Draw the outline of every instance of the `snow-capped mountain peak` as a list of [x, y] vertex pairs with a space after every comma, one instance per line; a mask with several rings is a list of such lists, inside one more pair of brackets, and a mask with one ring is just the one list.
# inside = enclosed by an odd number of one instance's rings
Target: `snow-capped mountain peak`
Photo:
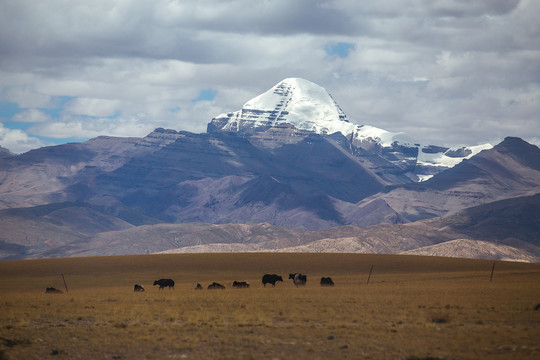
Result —
[[345, 136], [350, 136], [357, 141], [373, 141], [379, 143], [383, 146], [390, 146], [397, 141], [400, 145], [413, 146], [418, 142], [403, 133], [395, 133], [367, 125], [358, 125], [350, 122], [345, 114], [326, 89], [310, 81], [300, 78], [286, 78], [267, 91], [246, 102], [241, 110], [220, 115], [213, 118], [208, 127], [209, 132], [216, 131], [221, 131], [252, 134], [280, 124], [290, 124], [300, 130], [310, 131], [319, 134], [329, 134], [340, 132]]
[[215, 130], [245, 133], [251, 133], [269, 128], [284, 123], [294, 125], [297, 129], [310, 131], [321, 134], [331, 134], [339, 131], [345, 134], [351, 134], [356, 126], [350, 123], [344, 113], [328, 92], [322, 87], [310, 81], [300, 78], [289, 78], [280, 82], [264, 93], [250, 100], [238, 111], [220, 115], [214, 118], [209, 126], [209, 131]]
[[374, 152], [410, 174], [422, 180], [428, 179], [434, 174], [455, 165], [465, 158], [472, 156], [484, 149], [492, 148], [489, 144], [479, 146], [456, 149], [430, 145], [423, 145], [415, 139], [402, 132], [391, 132], [369, 125], [360, 125], [350, 122], [345, 114], [326, 89], [310, 81], [300, 78], [286, 78], [267, 91], [248, 101], [240, 110], [216, 116], [208, 125], [208, 132], [231, 132], [250, 135], [284, 124], [293, 125], [296, 129], [326, 135], [339, 132], [350, 140], [352, 146]]

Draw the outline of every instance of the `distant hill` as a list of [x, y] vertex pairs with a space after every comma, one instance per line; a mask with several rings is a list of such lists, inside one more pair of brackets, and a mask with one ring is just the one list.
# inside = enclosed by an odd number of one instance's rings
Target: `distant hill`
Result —
[[[288, 252], [327, 252], [394, 253], [506, 260], [536, 262], [540, 262], [540, 194], [534, 196], [517, 198], [490, 203], [461, 211], [451, 216], [405, 224], [382, 224], [363, 228], [349, 226], [304, 233], [302, 244], [284, 247], [274, 250]], [[222, 243], [205, 245], [198, 245], [173, 249], [165, 252], [208, 252], [253, 251], [262, 249], [243, 245], [241, 241], [228, 240], [231, 244]]]
[[[254, 225], [236, 224], [206, 224], [202, 223], [146, 225], [122, 228], [125, 224], [115, 224], [120, 228], [115, 231], [87, 232], [86, 236], [76, 235], [69, 241], [46, 248], [34, 248], [35, 253], [24, 254], [29, 257], [56, 257], [158, 253], [225, 252], [277, 251], [284, 252], [322, 252], [408, 254], [430, 255], [540, 262], [540, 195], [535, 195], [490, 203], [461, 211], [451, 216], [405, 224], [382, 224], [366, 227], [344, 226], [315, 231], [305, 231], [275, 226], [263, 223]], [[74, 211], [73, 204], [66, 204], [62, 209], [47, 209], [39, 214], [35, 218], [57, 216], [63, 211]], [[16, 257], [17, 248], [3, 247], [4, 253]], [[69, 230], [69, 222], [66, 218], [62, 224], [64, 231]], [[37, 220], [30, 226], [39, 226]], [[56, 228], [48, 231], [60, 231]], [[75, 211], [72, 219], [77, 217]]]

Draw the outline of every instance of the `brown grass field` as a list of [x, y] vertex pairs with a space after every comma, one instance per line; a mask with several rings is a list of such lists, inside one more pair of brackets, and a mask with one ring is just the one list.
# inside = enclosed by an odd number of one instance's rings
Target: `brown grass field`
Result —
[[[540, 264], [497, 262], [491, 282], [492, 261], [394, 255], [241, 253], [237, 254], [193, 254], [49, 259], [0, 262], [0, 359], [380, 359], [540, 359], [540, 309], [534, 309], [540, 302]], [[292, 271], [308, 274], [307, 286], [297, 289], [287, 277]], [[264, 288], [261, 282], [263, 273], [276, 273], [283, 276], [284, 282]], [[152, 286], [154, 279], [171, 278], [176, 282], [175, 290], [160, 290]], [[331, 276], [336, 284], [333, 288], [319, 286], [320, 276]], [[234, 280], [248, 280], [251, 284], [250, 289], [234, 289], [231, 285]], [[207, 290], [206, 286], [215, 281], [227, 286], [225, 290]], [[45, 288], [51, 286], [63, 290], [64, 294], [45, 294]], [[134, 283], [141, 283], [147, 290], [141, 293], [133, 293]], [[193, 290], [194, 282], [202, 283], [204, 290]], [[69, 292], [65, 291], [61, 273], [65, 276]], [[368, 285], [367, 280], [371, 265], [374, 269]]]

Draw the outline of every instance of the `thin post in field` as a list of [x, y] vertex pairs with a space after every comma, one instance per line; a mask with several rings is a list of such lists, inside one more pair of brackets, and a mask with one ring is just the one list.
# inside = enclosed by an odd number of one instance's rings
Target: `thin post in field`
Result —
[[496, 262], [494, 260], [493, 264], [490, 277], [490, 282], [492, 282], [494, 271]]
[[369, 275], [368, 276], [367, 283], [368, 285], [372, 274], [373, 266], [373, 264], [370, 269]]
[[63, 280], [66, 291], [66, 293], [69, 293], [66, 281], [65, 280], [63, 272], [61, 275]]

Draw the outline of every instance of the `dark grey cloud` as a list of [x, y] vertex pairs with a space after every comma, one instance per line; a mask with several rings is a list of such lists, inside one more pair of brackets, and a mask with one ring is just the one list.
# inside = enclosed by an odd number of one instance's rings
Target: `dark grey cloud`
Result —
[[242, 0], [229, 2], [213, 1], [204, 1], [191, 4], [185, 3], [170, 6], [171, 12], [165, 16], [168, 27], [183, 27], [198, 30], [202, 28], [209, 31], [216, 31], [222, 33], [243, 33], [285, 35], [292, 35], [305, 33], [331, 35], [343, 35], [358, 31], [359, 27], [354, 18], [345, 10], [328, 6], [329, 2], [322, 0], [272, 1], [257, 1]]
[[39, 4], [22, 1], [9, 1], [3, 6], [0, 18], [0, 54], [6, 63], [10, 58], [16, 65], [23, 56], [46, 65], [50, 59], [61, 59], [67, 62], [90, 57], [135, 57], [161, 59], [171, 59], [201, 63], [234, 63], [242, 53], [248, 51], [247, 46], [238, 41], [236, 34], [271, 35], [285, 36], [297, 34], [321, 34], [326, 36], [336, 34], [347, 34], [354, 32], [355, 22], [346, 12], [325, 7], [323, 1], [300, 0], [291, 2], [281, 1], [254, 2], [250, 1], [152, 2], [129, 2], [125, 3], [109, 2], [74, 3], [50, 2]]

